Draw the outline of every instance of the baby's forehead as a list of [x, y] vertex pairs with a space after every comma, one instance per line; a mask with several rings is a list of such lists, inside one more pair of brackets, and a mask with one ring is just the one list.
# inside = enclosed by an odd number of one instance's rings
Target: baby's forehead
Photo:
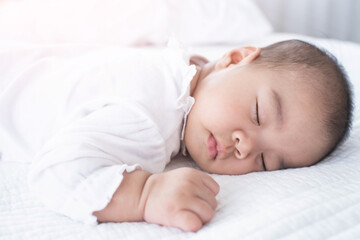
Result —
[[[296, 117], [301, 120], [305, 124], [311, 124], [319, 121], [323, 118], [323, 114], [328, 106], [325, 104], [323, 96], [325, 91], [323, 86], [319, 86], [319, 81], [316, 76], [309, 74], [304, 74], [298, 71], [279, 71], [276, 69], [269, 69], [265, 68], [262, 70], [258, 68], [256, 73], [260, 78], [258, 82], [257, 87], [259, 98], [263, 98], [263, 101], [267, 101], [269, 104], [274, 105], [274, 102], [279, 102], [284, 112], [294, 109], [295, 113], [299, 113]], [[256, 71], [254, 68], [252, 71]]]
[[[320, 85], [323, 85], [324, 83], [323, 77], [321, 76], [320, 72], [315, 69], [305, 68], [300, 67], [297, 70], [296, 66], [284, 66], [283, 68], [279, 67], [274, 68], [264, 67], [259, 66], [259, 67], [249, 70], [255, 73], [261, 72], [263, 76], [262, 84], [266, 84], [266, 80], [277, 83], [281, 84], [281, 86], [288, 87], [293, 87], [300, 90], [304, 89], [314, 94], [320, 89]], [[321, 86], [322, 89], [326, 88], [326, 86]]]
[[[250, 64], [244, 68], [247, 74], [245, 76], [256, 82], [257, 88], [270, 88], [282, 95], [297, 95], [298, 99], [311, 99], [310, 101], [318, 102], [329, 89], [325, 86], [323, 86], [325, 82], [323, 78], [316, 68], [307, 68], [303, 66], [294, 66], [288, 65], [273, 67], [267, 65], [257, 64], [254, 65]], [[244, 89], [240, 90], [244, 92]]]

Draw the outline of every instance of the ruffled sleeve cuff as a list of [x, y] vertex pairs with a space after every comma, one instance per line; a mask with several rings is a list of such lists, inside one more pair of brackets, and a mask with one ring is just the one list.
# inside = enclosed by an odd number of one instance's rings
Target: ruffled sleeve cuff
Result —
[[[123, 165], [118, 165], [107, 167], [100, 169], [90, 176], [75, 189], [71, 195], [67, 197], [60, 209], [60, 213], [64, 214], [76, 220], [89, 224], [97, 224], [97, 218], [93, 214], [93, 212], [104, 209], [108, 205], [111, 200], [113, 195], [122, 182], [124, 172], [131, 172], [137, 169], [140, 169], [140, 165], [136, 164], [130, 166], [125, 164]], [[52, 209], [55, 211], [59, 211], [59, 209]]]

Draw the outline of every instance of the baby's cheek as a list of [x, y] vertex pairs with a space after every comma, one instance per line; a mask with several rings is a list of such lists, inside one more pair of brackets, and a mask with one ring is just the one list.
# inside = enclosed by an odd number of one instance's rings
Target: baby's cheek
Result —
[[219, 102], [215, 102], [212, 109], [210, 114], [214, 120], [215, 124], [232, 125], [237, 122], [239, 121], [239, 113], [238, 109], [234, 107], [229, 104], [222, 104]]

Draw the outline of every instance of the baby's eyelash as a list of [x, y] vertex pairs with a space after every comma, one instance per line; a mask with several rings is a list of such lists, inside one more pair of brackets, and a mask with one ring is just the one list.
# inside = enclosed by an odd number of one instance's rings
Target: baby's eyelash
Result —
[[261, 153], [261, 157], [264, 171], [268, 171], [267, 170], [265, 163], [264, 157], [263, 153]]
[[258, 111], [258, 102], [256, 98], [256, 117], [258, 125], [260, 126], [260, 121]]

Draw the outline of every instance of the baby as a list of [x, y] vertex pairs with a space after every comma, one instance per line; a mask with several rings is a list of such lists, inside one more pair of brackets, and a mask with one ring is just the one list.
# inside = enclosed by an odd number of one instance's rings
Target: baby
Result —
[[210, 63], [204, 58], [196, 56], [191, 58], [189, 63], [180, 49], [169, 48], [161, 52], [144, 53], [138, 50], [112, 49], [97, 51], [72, 59], [61, 57], [49, 57], [38, 61], [24, 70], [0, 95], [0, 150], [5, 160], [31, 159], [29, 185], [34, 194], [50, 209], [87, 223], [106, 222], [142, 221], [181, 228], [186, 231], [196, 231], [212, 219], [217, 205], [216, 197], [220, 187], [207, 173], [191, 168], [182, 168], [164, 172], [165, 165], [179, 152], [188, 153], [201, 169], [209, 173], [224, 174], [244, 174], [257, 171], [268, 171], [313, 165], [331, 153], [347, 136], [351, 125], [352, 104], [350, 87], [345, 74], [332, 55], [321, 50], [310, 44], [297, 40], [290, 40], [271, 45], [262, 49], [250, 46], [233, 49], [218, 60]]

